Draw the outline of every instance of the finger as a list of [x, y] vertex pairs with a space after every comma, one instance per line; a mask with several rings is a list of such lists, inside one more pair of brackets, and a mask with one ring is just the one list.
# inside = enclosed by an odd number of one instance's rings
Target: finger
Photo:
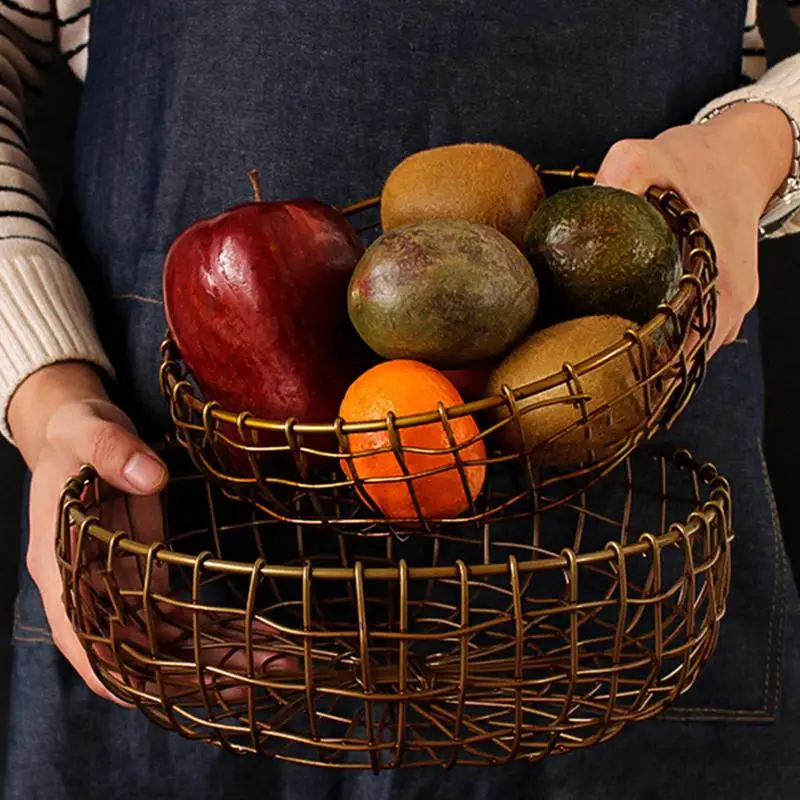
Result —
[[48, 620], [50, 624], [54, 642], [59, 650], [67, 659], [89, 689], [103, 699], [109, 700], [125, 708], [131, 708], [132, 706], [110, 692], [100, 680], [94, 670], [87, 654], [78, 637], [75, 633], [67, 617], [59, 598], [56, 606], [50, 594], [46, 599], [43, 593], [43, 602]]
[[109, 421], [84, 405], [77, 404], [67, 410], [59, 420], [58, 430], [53, 432], [52, 437], [59, 449], [74, 454], [78, 461], [90, 464], [102, 479], [120, 490], [138, 495], [149, 495], [160, 491], [167, 482], [167, 468], [154, 452], [149, 448], [120, 420]]
[[[101, 522], [108, 530], [125, 532], [136, 542], [147, 545], [163, 542], [165, 537], [163, 509], [160, 494], [145, 496], [131, 496], [117, 497], [104, 503], [101, 512]], [[147, 565], [147, 558], [124, 553], [117, 548], [113, 562], [114, 574], [119, 588], [141, 590], [144, 584], [145, 572]], [[154, 559], [152, 565], [152, 575], [149, 585], [151, 593], [167, 595], [169, 591], [169, 571], [159, 560]]]
[[[93, 548], [91, 541], [83, 541], [83, 552], [88, 562], [86, 573], [82, 578], [79, 589], [81, 600], [87, 608], [94, 606], [97, 596], [113, 598], [115, 623], [106, 625], [105, 637], [120, 641], [135, 642], [148, 651], [148, 640], [144, 633], [138, 635], [133, 622], [142, 603], [141, 593], [145, 585], [145, 573], [148, 567], [147, 558], [123, 552], [122, 548], [116, 548], [111, 561], [111, 571], [108, 570], [108, 552], [104, 547]], [[123, 531], [138, 543], [149, 544], [164, 541], [164, 528], [160, 495], [143, 496], [118, 495], [105, 500], [100, 504], [99, 515], [102, 525], [110, 531]], [[91, 645], [94, 653], [114, 680], [123, 685], [113, 647], [99, 640]], [[150, 595], [169, 595], [168, 570], [156, 560], [151, 563], [152, 575], [147, 585]]]
[[[197, 627], [201, 634], [200, 663], [204, 666], [216, 666], [243, 674], [249, 671], [247, 651], [247, 637], [243, 620], [225, 623], [205, 612], [198, 612], [197, 617]], [[299, 662], [294, 655], [283, 653], [271, 647], [278, 644], [275, 629], [257, 619], [253, 621], [251, 634], [253, 671], [256, 675], [267, 670], [282, 671], [296, 669]], [[186, 608], [169, 609], [161, 617], [156, 628], [156, 639], [164, 644], [165, 652], [174, 651], [188, 657], [189, 651], [194, 652], [193, 636], [195, 614]]]
[[723, 299], [718, 293], [717, 299], [718, 305], [718, 310], [714, 332], [708, 343], [708, 354], [709, 358], [713, 357], [722, 347], [734, 339], [738, 332], [738, 327], [734, 326], [725, 311]]
[[725, 338], [723, 342], [724, 345], [729, 345], [739, 340], [740, 334], [741, 334], [742, 324], [740, 324], [733, 327], [730, 331]]
[[[127, 497], [127, 504], [130, 521], [130, 532], [135, 541], [148, 545], [164, 541], [165, 534], [163, 508], [159, 494], [145, 497]], [[169, 580], [169, 572], [167, 566], [154, 558], [152, 565], [152, 573], [150, 585], [152, 593], [167, 595], [170, 589]], [[146, 568], [146, 561], [142, 566]]]
[[54, 521], [57, 515], [57, 494], [50, 489], [54, 486], [59, 486], [71, 466], [60, 459], [42, 459], [32, 481], [30, 500], [30, 525], [32, 546], [28, 552], [28, 569], [40, 593], [44, 610], [56, 646], [92, 691], [101, 697], [126, 706], [108, 691], [93, 671], [90, 661], [67, 615], [62, 599], [62, 580], [55, 554], [53, 535]]
[[709, 357], [713, 356], [723, 347], [733, 343], [739, 336], [744, 319], [734, 318], [720, 312], [717, 322], [717, 326], [709, 346]]
[[717, 295], [716, 324], [710, 347], [710, 354], [714, 354], [724, 345], [730, 344], [738, 338], [746, 316], [757, 303], [759, 291], [757, 242], [754, 235], [749, 245], [740, 242], [735, 249], [728, 247], [724, 248], [725, 258], [720, 260], [720, 272], [716, 287]]
[[253, 625], [253, 645], [249, 659], [242, 627], [233, 628], [216, 623], [205, 613], [198, 614], [198, 626], [202, 633], [199, 652], [195, 651], [192, 636], [191, 612], [181, 609], [169, 616], [175, 625], [162, 619], [154, 625], [154, 636], [161, 666], [155, 669], [147, 663], [151, 654], [149, 640], [144, 623], [136, 618], [130, 619], [125, 627], [116, 629], [117, 652], [124, 653], [124, 670], [120, 670], [110, 646], [102, 645], [102, 658], [109, 670], [121, 684], [150, 697], [182, 698], [199, 697], [204, 690], [210, 692], [226, 702], [238, 702], [247, 697], [246, 678], [254, 679], [299, 671], [299, 662], [296, 656], [270, 649], [269, 642], [273, 635], [273, 630], [256, 620]]
[[673, 179], [669, 173], [669, 168], [652, 142], [647, 140], [627, 139], [616, 142], [609, 150], [597, 174], [595, 184], [623, 189], [643, 196], [652, 185], [664, 188], [675, 188], [672, 184]]
[[[120, 705], [126, 705], [105, 688], [93, 670], [90, 660], [67, 615], [62, 598], [62, 581], [54, 546], [54, 524], [58, 517], [58, 498], [66, 477], [76, 473], [82, 463], [91, 463], [104, 480], [122, 490], [139, 494], [150, 494], [159, 490], [166, 481], [166, 467], [135, 435], [127, 417], [107, 403], [96, 409], [90, 402], [66, 406], [49, 433], [48, 457], [39, 459], [31, 487], [30, 512], [31, 542], [28, 551], [28, 565], [31, 575], [39, 590], [55, 644], [93, 692]], [[100, 413], [113, 417], [113, 421], [103, 418]]]

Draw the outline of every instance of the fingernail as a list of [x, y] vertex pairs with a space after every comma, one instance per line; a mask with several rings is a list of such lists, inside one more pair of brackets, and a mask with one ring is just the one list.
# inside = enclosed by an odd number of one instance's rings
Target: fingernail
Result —
[[139, 451], [130, 458], [123, 470], [123, 476], [135, 490], [146, 493], [155, 491], [163, 485], [166, 477], [166, 470], [163, 464], [155, 458]]

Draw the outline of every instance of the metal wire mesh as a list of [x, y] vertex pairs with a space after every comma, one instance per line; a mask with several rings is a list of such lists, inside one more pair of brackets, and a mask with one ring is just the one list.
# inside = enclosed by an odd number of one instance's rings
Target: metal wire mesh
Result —
[[195, 471], [181, 450], [171, 454], [173, 479], [160, 507], [135, 499], [115, 497], [87, 468], [65, 488], [57, 544], [67, 612], [105, 686], [167, 729], [241, 753], [257, 753], [302, 763], [374, 770], [420, 765], [497, 764], [567, 752], [614, 737], [629, 723], [655, 716], [692, 684], [715, 647], [730, 582], [731, 504], [728, 484], [711, 465], [699, 465], [684, 451], [673, 456], [636, 453], [591, 488], [575, 493], [556, 483], [538, 493], [541, 507], [534, 515], [517, 495], [510, 470], [492, 469], [486, 494], [505, 511], [501, 518], [446, 528], [431, 536], [407, 535], [384, 524], [361, 537], [283, 521], [255, 506], [233, 501]]
[[[565, 363], [559, 372], [522, 387], [504, 387], [501, 396], [489, 397], [455, 408], [439, 407], [415, 416], [368, 421], [333, 421], [316, 425], [292, 420], [259, 420], [243, 409], [226, 409], [205, 401], [181, 362], [180, 354], [168, 336], [164, 343], [160, 385], [169, 402], [178, 441], [187, 449], [198, 469], [219, 484], [228, 495], [254, 503], [278, 521], [325, 528], [334, 533], [367, 533], [386, 522], [369, 501], [371, 490], [390, 487], [407, 500], [412, 512], [392, 519], [395, 526], [436, 533], [466, 522], [478, 527], [507, 521], [510, 507], [524, 499], [528, 514], [543, 510], [540, 494], [562, 486], [579, 493], [621, 463], [637, 446], [679, 416], [705, 375], [708, 344], [716, 321], [716, 266], [714, 250], [696, 215], [674, 192], [652, 189], [647, 197], [669, 221], [679, 240], [685, 270], [677, 293], [648, 324], [628, 332], [621, 341], [577, 364]], [[504, 429], [522, 428], [523, 418], [557, 408], [563, 423], [544, 441], [498, 452], [495, 447]], [[451, 491], [463, 493], [463, 511], [456, 518], [431, 515], [420, 497], [427, 482], [451, 475]], [[519, 476], [516, 496], [500, 501], [489, 492], [477, 493], [469, 472], [504, 465]], [[560, 442], [577, 442], [584, 455], [578, 465], [541, 470], [545, 453]], [[365, 236], [377, 231], [377, 201], [370, 200], [347, 209]], [[363, 477], [359, 465], [390, 453], [396, 467], [383, 476]], [[571, 171], [539, 170], [548, 181], [585, 182], [594, 176], [577, 168]], [[453, 435], [453, 421], [471, 415], [478, 422], [478, 433], [464, 442]], [[425, 425], [440, 431], [440, 446], [421, 447], [408, 441]], [[586, 385], [612, 373], [625, 379], [604, 382], [615, 389], [602, 397], [593, 397]], [[360, 449], [353, 444], [366, 433], [380, 433], [372, 447]], [[475, 457], [476, 442], [485, 445], [487, 457]]]

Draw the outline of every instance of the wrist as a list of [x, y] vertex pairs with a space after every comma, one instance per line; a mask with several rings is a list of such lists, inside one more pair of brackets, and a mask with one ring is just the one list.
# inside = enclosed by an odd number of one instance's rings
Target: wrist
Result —
[[718, 115], [708, 121], [703, 127], [728, 153], [727, 168], [735, 173], [742, 188], [746, 188], [751, 192], [761, 214], [769, 202], [782, 187], [790, 173], [794, 154], [794, 136], [788, 116], [778, 107], [766, 102], [739, 102], [722, 110]]
[[33, 469], [46, 440], [49, 422], [58, 409], [68, 404], [85, 401], [109, 402], [109, 398], [98, 373], [92, 366], [84, 362], [64, 362], [44, 367], [31, 375], [17, 388], [8, 407], [8, 421], [14, 440], [29, 468]]

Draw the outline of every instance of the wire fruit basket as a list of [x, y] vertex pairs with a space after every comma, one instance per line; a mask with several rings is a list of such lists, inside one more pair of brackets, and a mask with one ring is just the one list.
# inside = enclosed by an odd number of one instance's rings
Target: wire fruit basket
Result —
[[[716, 322], [716, 262], [713, 246], [700, 225], [698, 216], [673, 192], [653, 188], [646, 197], [665, 217], [678, 237], [684, 270], [677, 293], [644, 326], [633, 326], [617, 341], [578, 363], [564, 363], [560, 371], [520, 387], [504, 386], [500, 395], [449, 408], [442, 404], [421, 415], [366, 421], [334, 420], [320, 425], [290, 420], [263, 420], [242, 409], [225, 409], [203, 398], [168, 334], [162, 347], [161, 388], [169, 404], [178, 442], [188, 451], [197, 468], [229, 496], [255, 504], [278, 521], [352, 534], [415, 530], [430, 534], [469, 523], [476, 529], [509, 520], [509, 499], [499, 501], [488, 492], [475, 492], [475, 471], [504, 469], [517, 475], [518, 490], [512, 504], [523, 502], [529, 516], [543, 511], [541, 493], [557, 485], [579, 493], [618, 465], [640, 445], [681, 414], [705, 375], [708, 344]], [[524, 416], [559, 407], [562, 422], [543, 445], [544, 449], [568, 441], [582, 453], [579, 463], [551, 468], [541, 460], [542, 447], [523, 445], [498, 451], [496, 443], [503, 434], [520, 427]], [[423, 482], [451, 473], [450, 486], [464, 495], [463, 513], [435, 517], [419, 499]], [[394, 487], [409, 495], [412, 512], [387, 520], [369, 500], [372, 493]], [[375, 198], [344, 210], [365, 237], [378, 233]], [[549, 188], [590, 182], [595, 175], [577, 168], [568, 171], [538, 169]], [[392, 475], [362, 477], [358, 467], [370, 458], [385, 458], [388, 453], [398, 467]], [[426, 426], [440, 429], [442, 446], [422, 448], [407, 441]], [[616, 388], [600, 402], [587, 387], [608, 375], [624, 375], [624, 380], [608, 381]], [[452, 429], [467, 416], [478, 421], [478, 434], [466, 441], [457, 439]], [[354, 454], [354, 440], [369, 434], [375, 446]], [[486, 457], [474, 456], [476, 446], [485, 449]], [[410, 469], [407, 464], [414, 459], [423, 469]]]
[[[202, 396], [168, 335], [162, 347], [161, 385], [175, 426], [172, 479], [160, 502], [112, 496], [88, 466], [68, 484], [63, 495], [57, 546], [67, 612], [103, 684], [164, 728], [229, 750], [313, 765], [372, 770], [425, 766], [496, 765], [568, 752], [610, 739], [631, 723], [656, 716], [692, 686], [715, 647], [730, 583], [731, 503], [729, 486], [712, 465], [697, 463], [687, 452], [660, 452], [647, 440], [681, 413], [703, 378], [717, 310], [715, 252], [697, 217], [673, 192], [652, 189], [647, 197], [667, 219], [679, 240], [684, 272], [677, 293], [647, 324], [629, 329], [619, 341], [524, 387], [504, 386], [500, 395], [407, 417], [321, 423], [258, 419], [243, 409], [224, 409]], [[541, 447], [567, 440], [583, 454], [577, 466], [549, 466], [537, 446], [501, 447], [502, 431], [522, 424], [525, 415], [560, 407], [562, 424]], [[433, 515], [421, 498], [431, 482], [464, 496], [463, 512]], [[366, 239], [379, 233], [374, 198], [345, 210]], [[408, 495], [406, 516], [381, 514], [375, 494], [387, 489]], [[539, 171], [555, 187], [591, 181], [593, 174], [576, 169]], [[600, 402], [591, 393], [597, 377], [613, 372], [624, 376]], [[359, 466], [368, 458], [390, 459], [394, 473], [365, 476]], [[440, 446], [420, 445], [414, 433], [436, 429]], [[458, 438], [465, 416], [474, 420], [475, 435]], [[355, 446], [366, 434], [370, 448]]]
[[[631, 723], [656, 716], [692, 685], [715, 648], [730, 582], [731, 500], [728, 483], [713, 466], [696, 462], [688, 453], [636, 452], [590, 488], [572, 496], [542, 494], [544, 512], [484, 525], [479, 536], [470, 524], [428, 536], [352, 536], [282, 521], [257, 506], [236, 501], [192, 466], [182, 448], [174, 448], [171, 483], [163, 498], [164, 538], [152, 536], [153, 508], [136, 508], [137, 499], [112, 497], [88, 467], [68, 483], [62, 498], [57, 547], [67, 612], [101, 681], [118, 697], [136, 705], [153, 722], [171, 731], [239, 753], [254, 753], [305, 764], [371, 770], [421, 766], [496, 765], [565, 753], [609, 740]], [[488, 490], [498, 504], [508, 487], [490, 486]]]

